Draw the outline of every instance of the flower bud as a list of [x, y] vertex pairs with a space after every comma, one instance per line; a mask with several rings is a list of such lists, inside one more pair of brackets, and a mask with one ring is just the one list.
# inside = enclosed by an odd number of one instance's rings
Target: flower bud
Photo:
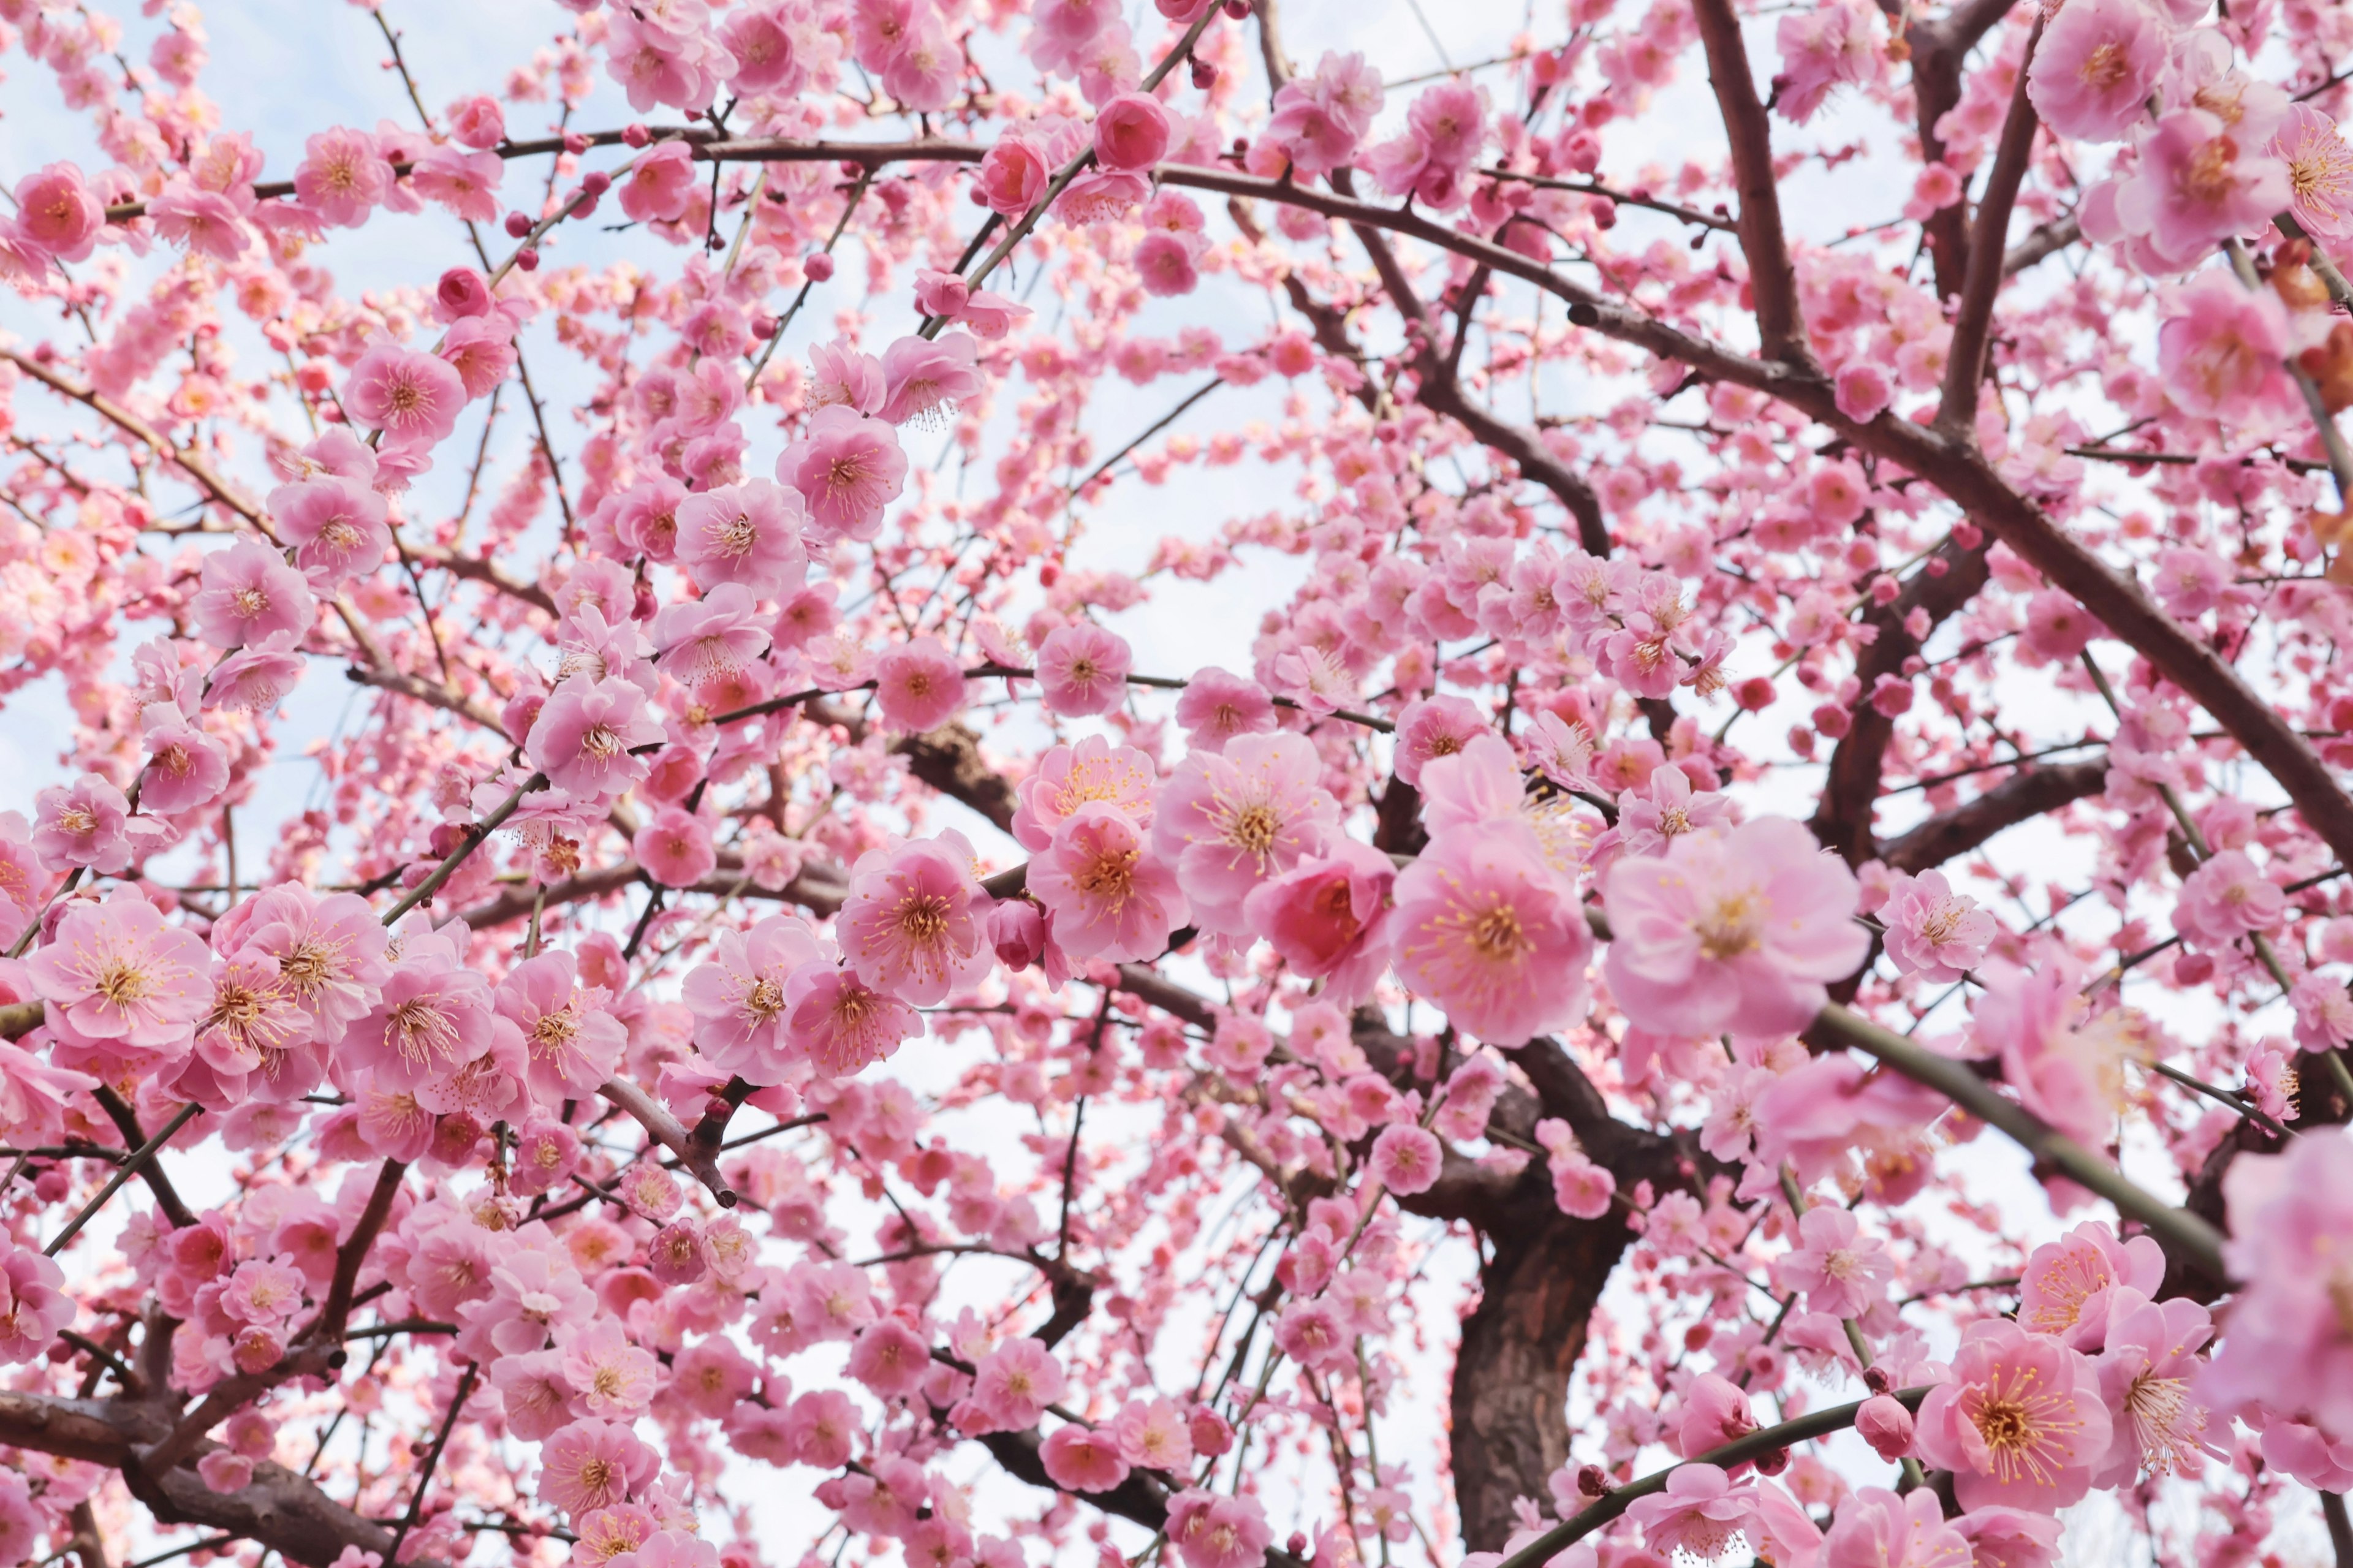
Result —
[[812, 253], [804, 259], [803, 269], [806, 276], [811, 282], [821, 283], [828, 281], [833, 277], [835, 269], [834, 261], [829, 254], [820, 251]]
[[520, 238], [528, 234], [533, 226], [533, 220], [526, 214], [519, 210], [512, 210], [504, 219], [504, 230], [510, 237]]
[[1192, 1443], [1197, 1454], [1212, 1458], [1220, 1456], [1231, 1447], [1232, 1429], [1225, 1420], [1208, 1405], [1196, 1406], [1189, 1419], [1189, 1431]]
[[987, 933], [999, 961], [1017, 973], [1039, 962], [1044, 952], [1046, 931], [1043, 912], [1038, 905], [1026, 900], [1018, 899], [999, 901], [987, 916]]
[[1607, 1472], [1599, 1465], [1588, 1463], [1580, 1467], [1577, 1476], [1577, 1485], [1579, 1495], [1597, 1500], [1609, 1494], [1614, 1488]]
[[491, 296], [486, 279], [475, 268], [460, 266], [448, 268], [440, 276], [436, 291], [436, 313], [446, 321], [481, 316], [491, 309]]
[[1909, 1453], [1913, 1446], [1915, 1425], [1913, 1414], [1891, 1395], [1879, 1393], [1864, 1401], [1856, 1417], [1855, 1429], [1883, 1460], [1895, 1461]]
[[622, 132], [622, 139], [625, 144], [634, 149], [643, 148], [651, 142], [651, 133], [648, 127], [641, 122], [632, 122], [625, 127]]

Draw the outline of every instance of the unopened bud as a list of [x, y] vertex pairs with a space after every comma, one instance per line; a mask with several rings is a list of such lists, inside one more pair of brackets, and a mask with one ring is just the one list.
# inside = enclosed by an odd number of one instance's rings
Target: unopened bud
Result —
[[530, 233], [533, 226], [533, 221], [530, 216], [519, 210], [509, 212], [504, 221], [504, 230], [510, 237], [520, 238]]
[[1582, 1466], [1577, 1472], [1577, 1482], [1578, 1493], [1588, 1498], [1599, 1499], [1607, 1495], [1613, 1489], [1613, 1485], [1606, 1471], [1597, 1464], [1588, 1463]]
[[1758, 1456], [1754, 1462], [1758, 1474], [1769, 1477], [1780, 1475], [1789, 1466], [1790, 1455], [1787, 1447], [1777, 1447]]
[[1889, 1394], [1880, 1393], [1864, 1401], [1857, 1415], [1855, 1429], [1882, 1459], [1892, 1462], [1904, 1458], [1913, 1447], [1915, 1423], [1912, 1413]]
[[640, 122], [632, 122], [625, 127], [622, 132], [622, 139], [625, 144], [634, 149], [641, 149], [651, 142], [651, 133], [648, 127]]

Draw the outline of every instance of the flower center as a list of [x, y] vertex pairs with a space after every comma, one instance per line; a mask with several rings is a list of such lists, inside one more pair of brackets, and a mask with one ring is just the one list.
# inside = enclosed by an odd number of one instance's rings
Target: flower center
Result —
[[2085, 84], [2095, 90], [2105, 91], [2116, 86], [2129, 71], [2129, 62], [2124, 50], [2115, 42], [2103, 42], [2089, 53], [2079, 68], [2079, 76]]

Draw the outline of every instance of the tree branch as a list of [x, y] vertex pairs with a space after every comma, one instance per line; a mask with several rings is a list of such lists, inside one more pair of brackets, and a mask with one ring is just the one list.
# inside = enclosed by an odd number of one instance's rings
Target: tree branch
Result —
[[1968, 802], [1928, 818], [1883, 847], [1879, 855], [1891, 868], [1915, 874], [1966, 855], [2003, 830], [2104, 790], [2108, 763], [2104, 758], [2021, 770]]
[[1757, 96], [1738, 18], [1729, 0], [1694, 0], [1693, 10], [1705, 51], [1710, 79], [1726, 132], [1739, 202], [1738, 234], [1748, 268], [1763, 355], [1769, 360], [1811, 364], [1799, 304], [1795, 273], [1783, 227], [1772, 157], [1769, 120]]
[[1971, 237], [1965, 282], [1956, 317], [1937, 419], [1940, 429], [1972, 438], [1979, 387], [1984, 381], [1993, 309], [2006, 275], [2003, 248], [2009, 222], [2031, 155], [2040, 121], [2028, 96], [2028, 69], [2042, 25], [2038, 19], [2030, 37]]

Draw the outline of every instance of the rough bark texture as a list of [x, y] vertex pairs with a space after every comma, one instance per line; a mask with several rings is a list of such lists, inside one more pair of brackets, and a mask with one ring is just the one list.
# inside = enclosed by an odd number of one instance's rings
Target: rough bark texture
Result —
[[1501, 1551], [1516, 1524], [1513, 1505], [1518, 1497], [1546, 1499], [1546, 1478], [1567, 1462], [1569, 1436], [1566, 1413], [1569, 1380], [1586, 1342], [1589, 1316], [1630, 1234], [1616, 1216], [1588, 1222], [1566, 1216], [1553, 1204], [1546, 1181], [1525, 1184], [1517, 1226], [1496, 1233], [1494, 1256], [1482, 1269], [1482, 1298], [1465, 1321], [1451, 1389], [1451, 1455], [1453, 1479], [1466, 1542], [1472, 1551]]

